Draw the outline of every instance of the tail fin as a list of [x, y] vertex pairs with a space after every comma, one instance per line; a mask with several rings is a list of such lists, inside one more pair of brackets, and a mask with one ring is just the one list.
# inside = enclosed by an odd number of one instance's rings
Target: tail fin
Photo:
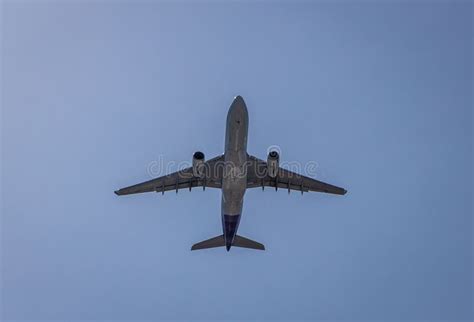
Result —
[[[197, 250], [211, 248], [226, 246], [223, 234], [218, 236], [214, 237], [195, 244], [191, 248], [191, 250]], [[233, 246], [252, 249], [265, 250], [264, 245], [255, 241], [249, 239], [238, 235], [235, 235], [232, 245]]]

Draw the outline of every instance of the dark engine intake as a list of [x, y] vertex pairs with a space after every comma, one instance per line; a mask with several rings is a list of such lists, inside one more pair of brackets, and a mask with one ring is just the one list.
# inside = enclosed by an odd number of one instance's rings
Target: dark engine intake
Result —
[[279, 164], [279, 155], [277, 151], [272, 151], [268, 154], [267, 161], [267, 173], [271, 178], [275, 178], [278, 174]]
[[193, 175], [196, 177], [203, 177], [205, 168], [204, 170], [205, 157], [204, 153], [198, 151], [193, 154], [192, 166], [193, 168]]

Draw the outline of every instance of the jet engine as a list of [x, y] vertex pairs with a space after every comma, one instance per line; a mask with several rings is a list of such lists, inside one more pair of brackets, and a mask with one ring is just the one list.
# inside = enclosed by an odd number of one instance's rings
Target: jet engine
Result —
[[205, 170], [204, 166], [205, 160], [205, 156], [203, 152], [198, 151], [193, 154], [192, 167], [193, 165], [193, 175], [196, 177], [202, 177], [204, 174], [204, 170]]
[[279, 155], [277, 151], [272, 151], [268, 154], [267, 161], [267, 173], [271, 178], [275, 178], [278, 174], [279, 166]]

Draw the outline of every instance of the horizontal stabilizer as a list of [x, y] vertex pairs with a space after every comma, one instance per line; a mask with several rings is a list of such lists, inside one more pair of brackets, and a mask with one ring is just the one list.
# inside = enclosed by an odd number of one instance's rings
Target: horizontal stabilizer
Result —
[[[196, 250], [212, 248], [225, 246], [224, 235], [220, 235], [200, 242], [195, 244], [191, 248], [191, 250]], [[232, 245], [233, 246], [245, 248], [261, 250], [265, 250], [264, 245], [255, 241], [249, 239], [238, 235], [235, 235]]]
[[191, 249], [192, 250], [197, 250], [225, 246], [225, 242], [223, 234], [215, 237], [202, 241], [193, 245]]
[[237, 235], [236, 235], [232, 244], [232, 246], [261, 250], [265, 250], [265, 248], [263, 244], [257, 242], [241, 236]]

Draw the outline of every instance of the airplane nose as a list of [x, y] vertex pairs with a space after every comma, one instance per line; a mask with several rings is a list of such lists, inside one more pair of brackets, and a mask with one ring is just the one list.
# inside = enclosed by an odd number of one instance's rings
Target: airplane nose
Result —
[[235, 97], [234, 98], [234, 103], [242, 104], [246, 104], [245, 103], [243, 99], [242, 96], [238, 95]]
[[234, 99], [230, 107], [228, 114], [228, 118], [232, 118], [242, 120], [247, 119], [248, 121], [248, 111], [245, 103], [243, 99], [243, 98], [239, 95], [234, 98]]
[[235, 97], [232, 103], [232, 105], [231, 109], [234, 110], [246, 111], [247, 109], [245, 102], [241, 96], [239, 95]]

